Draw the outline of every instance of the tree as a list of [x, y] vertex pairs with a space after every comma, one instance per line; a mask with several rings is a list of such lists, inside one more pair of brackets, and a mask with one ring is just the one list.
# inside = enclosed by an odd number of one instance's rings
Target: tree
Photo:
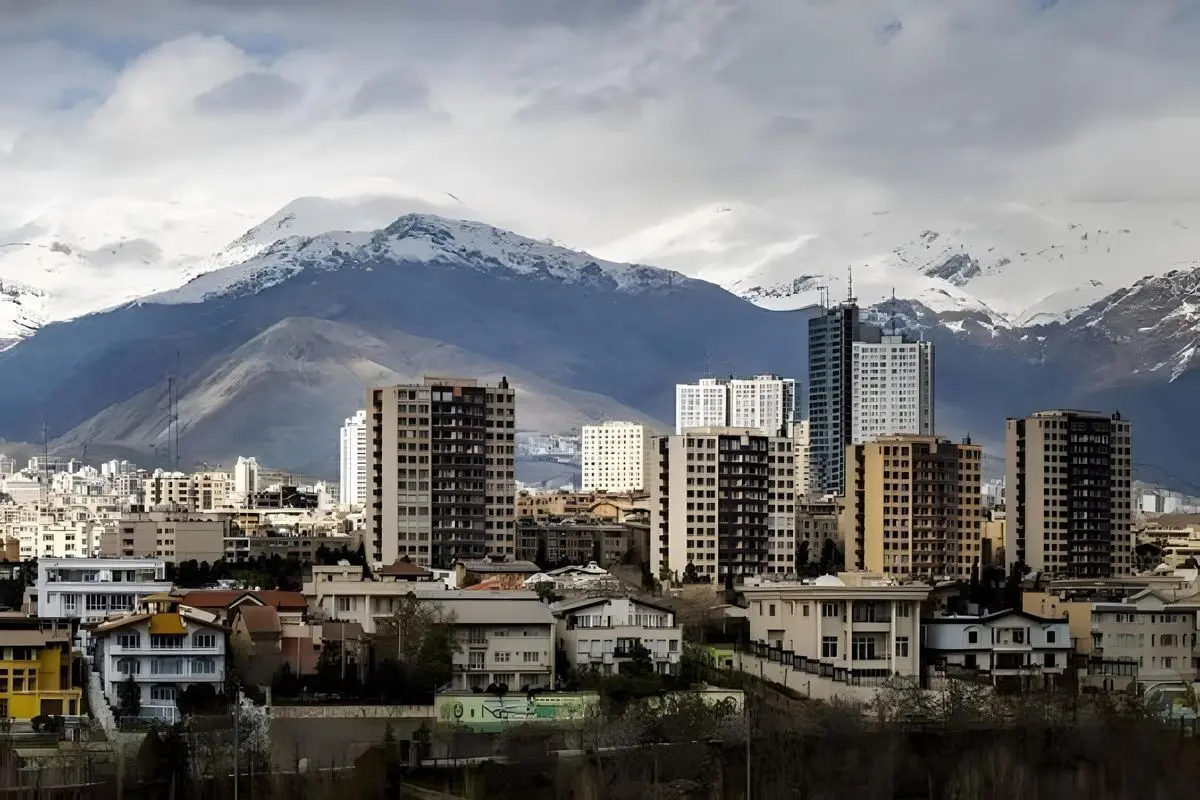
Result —
[[832, 538], [826, 538], [823, 543], [820, 564], [822, 574], [835, 574], [843, 569], [844, 565], [844, 558], [842, 553], [835, 542]]
[[560, 602], [563, 599], [561, 595], [557, 594], [555, 585], [550, 581], [541, 581], [535, 584], [535, 592], [543, 602], [548, 603]]
[[455, 615], [433, 600], [421, 600], [412, 592], [401, 599], [394, 614], [390, 617], [379, 621], [376, 641], [379, 652], [393, 658], [409, 677], [409, 689], [419, 697], [429, 697], [439, 688], [450, 681], [452, 674], [452, 658], [459, 648], [454, 632]]
[[119, 713], [120, 717], [139, 717], [141, 708], [140, 697], [141, 691], [132, 673], [131, 674], [120, 685], [118, 689]]
[[692, 584], [700, 582], [697, 569], [693, 563], [689, 561], [686, 565], [683, 574], [683, 583]]

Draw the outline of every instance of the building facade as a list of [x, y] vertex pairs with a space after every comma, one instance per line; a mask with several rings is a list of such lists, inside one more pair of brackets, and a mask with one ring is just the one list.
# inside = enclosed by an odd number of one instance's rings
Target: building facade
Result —
[[44, 559], [37, 562], [37, 612], [39, 616], [75, 619], [85, 623], [100, 622], [110, 613], [132, 611], [147, 596], [170, 591], [172, 585], [166, 578], [166, 562], [160, 558], [82, 558]]
[[965, 440], [962, 444], [928, 436], [887, 436], [865, 444], [851, 445], [847, 450], [851, 482], [846, 496], [847, 512], [841, 517], [847, 569], [881, 573], [889, 576], [937, 579], [969, 577], [973, 565], [983, 557], [981, 542], [985, 517], [980, 490], [982, 475], [982, 447]]
[[82, 689], [73, 682], [72, 649], [77, 620], [42, 617], [21, 617], [7, 616], [0, 620], [0, 719], [28, 720], [39, 715], [82, 715]]
[[931, 436], [935, 434], [933, 394], [934, 386], [934, 359], [932, 343], [907, 341], [901, 335], [883, 335], [878, 343], [855, 341], [852, 350], [852, 387], [851, 442], [859, 445], [885, 435], [905, 434]]
[[152, 511], [148, 512], [125, 512], [113, 524], [105, 526], [99, 538], [99, 555], [104, 557], [123, 558], [154, 557], [173, 563], [191, 560], [211, 563], [225, 556], [225, 538], [230, 535], [230, 522], [227, 516]]
[[352, 417], [345, 419], [339, 433], [339, 456], [340, 472], [339, 487], [341, 504], [360, 506], [365, 505], [367, 490], [367, 437], [366, 410], [360, 410]]
[[1195, 682], [1199, 652], [1196, 648], [1197, 612], [1200, 608], [1200, 598], [1193, 593], [1176, 600], [1170, 590], [1147, 588], [1120, 602], [1096, 602], [1091, 608], [1091, 650], [1088, 662], [1088, 684], [1100, 688], [1123, 690], [1133, 683], [1143, 689], [1159, 683]]
[[618, 674], [624, 664], [631, 663], [639, 647], [644, 648], [658, 674], [677, 674], [683, 646], [682, 630], [670, 608], [646, 601], [625, 597], [592, 597], [554, 604], [550, 609], [557, 619], [557, 637], [569, 664], [575, 669], [591, 669], [605, 675]]
[[369, 432], [368, 466], [370, 494], [367, 506], [368, 550], [376, 563], [390, 563], [405, 555], [421, 565], [445, 567], [462, 557], [481, 557], [493, 551], [515, 546], [515, 474], [514, 469], [515, 393], [505, 378], [493, 387], [470, 379], [426, 377], [424, 383], [374, 388], [368, 392]]
[[954, 616], [924, 619], [925, 678], [958, 677], [967, 674], [986, 676], [995, 685], [1007, 685], [1013, 688], [1052, 688], [1059, 682], [1068, 664], [1072, 648], [1069, 624], [1066, 618], [1051, 619], [1016, 610], [1007, 610], [978, 617]]
[[690, 572], [702, 580], [719, 581], [774, 572], [789, 572], [795, 569], [797, 546], [795, 535], [795, 465], [791, 438], [761, 435], [756, 429], [697, 428], [675, 436], [655, 437], [651, 479], [650, 552], [651, 569], [657, 574], [669, 572], [677, 580]]
[[689, 428], [700, 427], [719, 427], [752, 428], [768, 436], [786, 436], [797, 417], [795, 410], [797, 400], [795, 380], [772, 374], [763, 374], [744, 379], [704, 378], [693, 384], [679, 384], [676, 388], [676, 434], [681, 434]]
[[852, 443], [853, 423], [853, 347], [855, 342], [879, 342], [882, 334], [879, 328], [860, 323], [858, 306], [852, 301], [830, 308], [808, 321], [808, 354], [809, 366], [808, 415], [810, 442], [810, 491], [819, 494], [841, 494], [845, 491], [846, 447]]
[[585, 425], [582, 430], [581, 487], [583, 492], [639, 492], [645, 489], [645, 470], [651, 434], [650, 430], [645, 424], [623, 421], [611, 421], [596, 425]]
[[1006, 429], [1006, 525], [1005, 556], [1008, 566], [1018, 562], [1053, 577], [1106, 577], [1130, 574], [1133, 566], [1131, 467], [1132, 432], [1130, 422], [1117, 415], [1067, 410], [1042, 411], [1024, 419], [1008, 419]]

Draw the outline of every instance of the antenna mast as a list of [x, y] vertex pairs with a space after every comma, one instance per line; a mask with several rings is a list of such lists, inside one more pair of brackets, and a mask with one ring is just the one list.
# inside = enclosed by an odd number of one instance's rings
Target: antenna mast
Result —
[[852, 265], [848, 265], [848, 303], [853, 304], [856, 299], [853, 290], [853, 282]]
[[43, 448], [41, 470], [41, 489], [40, 493], [43, 510], [48, 507], [49, 499], [49, 478], [50, 474], [49, 467], [48, 425], [44, 417], [42, 429]]
[[[178, 408], [179, 390], [177, 385], [176, 390], [172, 418], [174, 425], [174, 448], [175, 454], [174, 471], [179, 472], [181, 457], [179, 446], [179, 419]], [[180, 354], [177, 348], [176, 355], [175, 373], [178, 378], [180, 371]]]
[[891, 297], [890, 320], [891, 335], [896, 335], [896, 303], [895, 290], [893, 286]]

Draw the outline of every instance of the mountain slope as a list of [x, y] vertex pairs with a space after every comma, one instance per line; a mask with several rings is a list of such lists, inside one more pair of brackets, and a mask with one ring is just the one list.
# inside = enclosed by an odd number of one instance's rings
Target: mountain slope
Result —
[[[228, 463], [245, 449], [247, 441], [260, 443], [253, 452], [267, 463], [281, 463], [303, 472], [333, 475], [336, 471], [336, 425], [365, 402], [365, 386], [420, 381], [426, 373], [472, 377], [493, 383], [506, 375], [516, 388], [522, 429], [562, 431], [607, 418], [639, 419], [661, 429], [666, 425], [599, 395], [558, 387], [509, 365], [497, 363], [457, 347], [387, 329], [376, 336], [352, 324], [288, 316], [243, 345], [219, 354], [181, 381], [177, 389], [180, 448], [191, 462]], [[155, 385], [107, 408], [55, 441], [55, 447], [73, 451], [86, 446], [97, 452], [133, 446], [146, 452], [167, 450], [168, 415], [163, 385]], [[314, 441], [327, 445], [309, 461], [296, 461], [297, 453], [311, 452]]]

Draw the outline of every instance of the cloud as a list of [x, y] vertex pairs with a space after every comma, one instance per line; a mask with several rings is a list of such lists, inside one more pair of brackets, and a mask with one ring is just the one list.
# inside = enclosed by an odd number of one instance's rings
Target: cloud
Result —
[[886, 208], [939, 213], [963, 200], [1194, 199], [1200, 166], [1190, 153], [1200, 118], [1199, 54], [1193, 46], [1200, 20], [1182, 0], [1135, 4], [1124, 0], [959, 0], [953, 3], [809, 0], [353, 0], [334, 5], [314, 0], [120, 0], [82, 5], [65, 0], [0, 0], [0, 70], [23, 78], [0, 85], [0, 230], [53, 212], [81, 227], [97, 203], [146, 203], [168, 217], [159, 226], [195, 232], [188, 246], [221, 243], [297, 196], [346, 194], [364, 186], [432, 197], [450, 191], [483, 214], [529, 233], [583, 245], [600, 243], [704, 203], [743, 201], [812, 225]]

